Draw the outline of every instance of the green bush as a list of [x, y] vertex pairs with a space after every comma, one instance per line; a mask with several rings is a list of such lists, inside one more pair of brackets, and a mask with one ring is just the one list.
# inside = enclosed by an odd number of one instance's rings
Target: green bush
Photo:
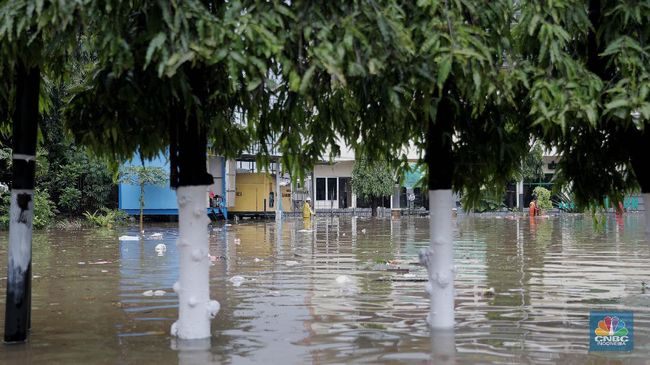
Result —
[[59, 206], [69, 212], [74, 212], [79, 206], [81, 199], [81, 191], [74, 187], [70, 186], [66, 186], [61, 192], [59, 199]]
[[[33, 228], [38, 229], [45, 228], [50, 222], [54, 215], [53, 209], [54, 205], [50, 199], [49, 193], [45, 190], [36, 189], [34, 197], [34, 207]], [[0, 198], [0, 228], [7, 229], [9, 225], [10, 194], [9, 192], [8, 192], [1, 195]]]
[[51, 220], [54, 216], [54, 205], [47, 190], [36, 189], [34, 199], [34, 209], [33, 228], [38, 229], [45, 228], [49, 224]]
[[11, 196], [9, 191], [0, 194], [0, 229], [7, 229], [9, 224], [9, 214], [10, 196]]
[[96, 211], [92, 213], [87, 211], [83, 213], [83, 214], [87, 221], [93, 225], [99, 227], [112, 229], [116, 225], [124, 223], [127, 220], [128, 216], [125, 212], [118, 210], [113, 210], [103, 207], [100, 212]]
[[553, 208], [553, 206], [550, 198], [551, 194], [551, 192], [547, 189], [543, 187], [539, 186], [533, 190], [533, 196], [537, 197], [537, 205], [540, 209], [544, 210], [548, 210]]

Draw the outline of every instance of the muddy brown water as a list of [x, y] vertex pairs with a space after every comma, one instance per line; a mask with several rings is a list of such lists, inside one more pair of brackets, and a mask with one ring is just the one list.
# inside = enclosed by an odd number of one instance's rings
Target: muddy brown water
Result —
[[[411, 217], [399, 220], [320, 216], [307, 228], [302, 220], [286, 220], [279, 226], [273, 221], [243, 221], [229, 226], [219, 222], [210, 228], [210, 248], [216, 259], [211, 269], [211, 296], [221, 302], [221, 310], [212, 324], [213, 337], [208, 344], [177, 344], [168, 333], [177, 313], [177, 297], [171, 288], [178, 275], [176, 240], [178, 233], [175, 225], [149, 225], [144, 241], [118, 241], [120, 235], [136, 235], [137, 229], [63, 231], [53, 230], [35, 232], [33, 254], [33, 315], [30, 342], [22, 345], [0, 345], [0, 362], [11, 364], [169, 364], [436, 363], [596, 363], [647, 364], [650, 357], [650, 288], [646, 294], [642, 282], [650, 282], [650, 247], [643, 232], [643, 216], [631, 214], [617, 220], [611, 215], [602, 227], [594, 228], [591, 216], [570, 216], [530, 219], [461, 216], [455, 220], [456, 300], [456, 331], [452, 334], [429, 330], [424, 320], [429, 305], [424, 289], [426, 269], [416, 264], [419, 250], [428, 244], [428, 219]], [[635, 350], [630, 353], [588, 353], [589, 311], [595, 309], [634, 311]], [[7, 232], [0, 232], [1, 304], [4, 309]], [[167, 245], [165, 256], [158, 256], [154, 248], [159, 242]], [[145, 296], [148, 290], [165, 290], [163, 296]], [[245, 278], [238, 287], [229, 280], [235, 275]], [[162, 240], [149, 238], [152, 233], [162, 233]], [[5, 323], [2, 309], [0, 323]]]

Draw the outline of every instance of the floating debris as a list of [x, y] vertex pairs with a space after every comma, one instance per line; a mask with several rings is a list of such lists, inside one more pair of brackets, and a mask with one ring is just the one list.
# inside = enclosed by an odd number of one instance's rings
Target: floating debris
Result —
[[345, 284], [351, 282], [351, 278], [346, 275], [341, 275], [336, 278], [336, 282], [339, 284]]
[[124, 235], [117, 238], [121, 241], [138, 241], [140, 239], [139, 236], [134, 236]]
[[162, 256], [165, 254], [166, 250], [166, 245], [161, 243], [155, 246], [155, 252], [156, 252], [158, 256]]
[[314, 231], [311, 229], [300, 229], [302, 230], [298, 230], [297, 232], [302, 233], [310, 233]]
[[161, 233], [154, 233], [148, 238], [155, 240], [159, 240], [163, 239], [163, 234]]
[[246, 280], [244, 277], [240, 276], [234, 276], [228, 280], [234, 285], [232, 286], [238, 287]]
[[254, 262], [260, 262], [264, 260], [258, 258], [254, 258]]
[[492, 287], [485, 289], [482, 293], [484, 297], [493, 297], [495, 294], [495, 289]]
[[240, 245], [241, 241], [241, 240], [240, 238], [236, 238], [235, 237], [234, 242], [236, 245]]
[[[100, 265], [113, 263], [110, 261], [99, 260], [99, 261], [94, 262], [90, 262], [87, 264], [94, 265]], [[81, 261], [79, 264], [83, 264]]]
[[367, 231], [365, 228], [361, 230], [362, 235], [363, 234], [366, 234], [367, 232]]
[[286, 266], [294, 266], [299, 264], [299, 262], [291, 260], [287, 261], [285, 263]]
[[154, 296], [164, 296], [166, 293], [166, 291], [162, 290], [155, 290], [153, 293]]
[[144, 296], [152, 296], [154, 295], [154, 291], [152, 290], [149, 290], [145, 291], [141, 294]]

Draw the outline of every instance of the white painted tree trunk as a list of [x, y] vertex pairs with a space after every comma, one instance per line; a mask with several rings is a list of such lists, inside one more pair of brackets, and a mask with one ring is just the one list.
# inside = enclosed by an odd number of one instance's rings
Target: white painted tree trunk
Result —
[[650, 235], [650, 193], [643, 193], [642, 196], [644, 204], [645, 210], [645, 232]]
[[428, 269], [429, 282], [426, 288], [430, 296], [431, 304], [430, 311], [427, 320], [432, 329], [454, 329], [454, 281], [455, 269], [453, 259], [452, 214], [453, 203], [451, 190], [429, 190], [430, 229], [430, 247], [420, 252], [420, 262]]
[[439, 365], [452, 364], [456, 364], [456, 351], [455, 334], [454, 330], [448, 330], [444, 331], [436, 331], [431, 334], [431, 363]]
[[[8, 277], [7, 281], [8, 291], [12, 291], [14, 300], [22, 300], [30, 294], [23, 291], [28, 290], [30, 285], [26, 281], [31, 279], [26, 276], [32, 274], [27, 272], [31, 263], [32, 247], [32, 227], [34, 212], [34, 190], [12, 189], [11, 193], [10, 212], [9, 234], [8, 257]], [[29, 305], [29, 303], [25, 303], [22, 305]]]
[[174, 290], [179, 296], [179, 319], [171, 326], [171, 333], [181, 339], [200, 339], [210, 337], [210, 319], [216, 315], [220, 308], [219, 302], [209, 299], [209, 280], [208, 237], [207, 226], [210, 221], [207, 216], [205, 203], [207, 186], [183, 186], [176, 189], [179, 211], [179, 238], [177, 244], [179, 248], [180, 260], [180, 280], [174, 284]]

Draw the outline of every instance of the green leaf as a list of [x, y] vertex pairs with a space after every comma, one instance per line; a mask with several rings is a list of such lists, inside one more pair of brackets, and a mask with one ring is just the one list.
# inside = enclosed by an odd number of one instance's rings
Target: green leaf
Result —
[[444, 57], [439, 66], [437, 78], [437, 82], [436, 83], [439, 89], [442, 89], [443, 86], [448, 77], [451, 70], [452, 62], [452, 58], [448, 56], [449, 57]]
[[248, 82], [247, 89], [247, 91], [252, 91], [256, 89], [262, 82], [263, 81], [259, 78], [256, 78]]
[[145, 63], [143, 67], [143, 69], [147, 67], [151, 60], [154, 52], [162, 46], [166, 40], [167, 37], [164, 33], [160, 32], [151, 40], [147, 49], [145, 59]]
[[610, 102], [605, 105], [605, 109], [608, 110], [620, 108], [629, 106], [629, 100], [620, 98], [614, 100]]
[[289, 75], [289, 86], [290, 90], [296, 92], [300, 89], [301, 81], [300, 77], [296, 71], [292, 70]]
[[310, 83], [315, 71], [316, 67], [313, 65], [309, 67], [303, 76], [299, 87], [299, 92], [302, 94], [306, 91]]

